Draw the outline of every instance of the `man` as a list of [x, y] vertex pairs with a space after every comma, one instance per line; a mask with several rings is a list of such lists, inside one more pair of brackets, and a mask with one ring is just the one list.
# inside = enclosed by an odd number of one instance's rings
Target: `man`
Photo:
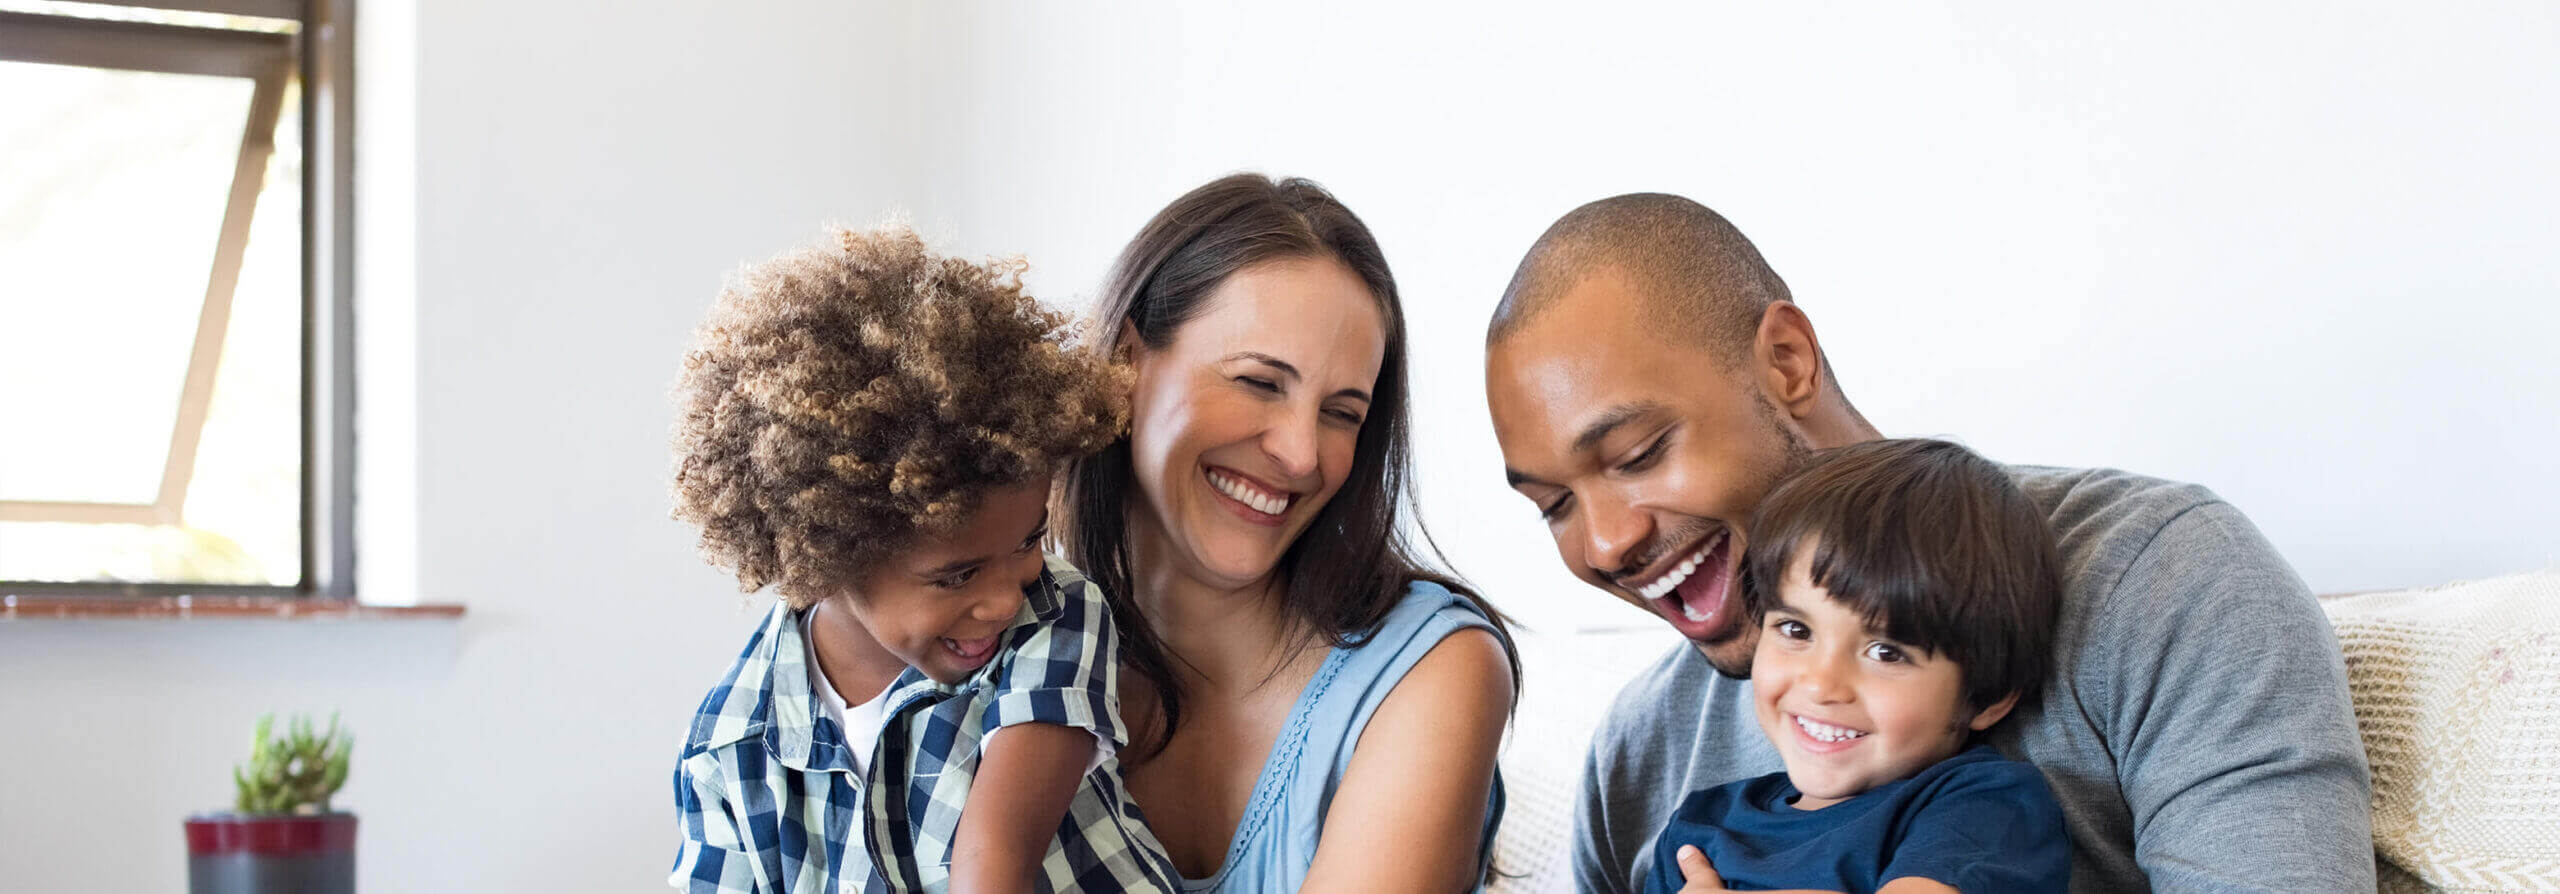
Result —
[[[1641, 891], [1655, 834], [1686, 793], [1782, 768], [1754, 721], [1747, 681], [1757, 638], [1738, 571], [1752, 510], [1772, 481], [1806, 452], [1880, 437], [1835, 382], [1809, 319], [1747, 239], [1714, 211], [1677, 196], [1638, 193], [1590, 203], [1560, 218], [1527, 253], [1494, 314], [1488, 335], [1487, 394], [1511, 485], [1538, 508], [1566, 565], [1587, 583], [1664, 619], [1687, 640], [1623, 689], [1593, 740], [1576, 819], [1577, 887], [1590, 892]], [[1993, 743], [2042, 769], [2060, 802], [2074, 847], [2073, 890], [2370, 891], [2375, 886], [2368, 812], [2370, 784], [2334, 636], [2305, 585], [2248, 520], [2206, 489], [2114, 471], [2010, 466], [2011, 474], [2053, 523], [2066, 571], [2054, 680]]]

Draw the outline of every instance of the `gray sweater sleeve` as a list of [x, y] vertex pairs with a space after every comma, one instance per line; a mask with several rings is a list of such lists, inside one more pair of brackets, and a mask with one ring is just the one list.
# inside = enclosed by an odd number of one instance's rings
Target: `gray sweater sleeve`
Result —
[[1572, 864], [1576, 890], [1588, 894], [1633, 894], [1626, 871], [1630, 860], [1617, 852], [1616, 842], [1610, 834], [1608, 797], [1613, 789], [1609, 765], [1616, 746], [1610, 740], [1605, 730], [1596, 737], [1586, 759], [1575, 808], [1572, 844]]
[[2372, 891], [2375, 884], [2369, 813], [2370, 781], [2335, 635], [2308, 589], [2247, 519], [2227, 504], [2208, 501], [2175, 517], [2132, 558], [2087, 641], [2078, 682], [2111, 743], [2133, 825], [2136, 860], [2157, 891]]

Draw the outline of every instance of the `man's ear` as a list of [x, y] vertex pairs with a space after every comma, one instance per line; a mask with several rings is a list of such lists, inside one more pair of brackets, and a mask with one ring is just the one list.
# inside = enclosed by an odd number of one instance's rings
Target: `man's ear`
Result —
[[2012, 691], [1996, 702], [1977, 712], [1967, 725], [1972, 730], [1978, 732], [1988, 729], [2006, 717], [2014, 709], [2020, 693]]
[[1755, 339], [1754, 358], [1757, 364], [1759, 383], [1773, 403], [1792, 418], [1802, 419], [1812, 414], [1819, 396], [1828, 383], [1817, 338], [1807, 315], [1790, 301], [1776, 301], [1764, 310]]

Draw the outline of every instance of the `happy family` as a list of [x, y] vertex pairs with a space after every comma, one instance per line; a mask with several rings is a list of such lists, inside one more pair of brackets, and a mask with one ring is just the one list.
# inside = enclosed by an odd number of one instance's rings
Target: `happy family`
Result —
[[[696, 892], [1055, 891], [1474, 891], [1506, 870], [1492, 853], [1506, 800], [1496, 760], [1523, 673], [1498, 603], [1448, 570], [1413, 518], [1407, 325], [1383, 251], [1354, 212], [1312, 182], [1239, 173], [1198, 187], [1159, 211], [1121, 252], [1089, 317], [1077, 322], [1023, 293], [1019, 265], [940, 256], [904, 227], [838, 231], [732, 276], [681, 361], [674, 508], [713, 564], [781, 597], [696, 713], [673, 777], [682, 841], [669, 883]], [[1709, 208], [1679, 196], [1634, 193], [1576, 207], [1537, 238], [1486, 315], [1485, 387], [1508, 482], [1576, 577], [1669, 623], [1685, 639], [1617, 693], [1584, 764], [1570, 846], [1580, 891], [2372, 891], [2368, 777], [2336, 640], [2307, 587], [2244, 515], [2203, 488], [2116, 471], [1997, 464], [1948, 441], [1883, 439], [1845, 396], [1809, 318], [1743, 233]]]

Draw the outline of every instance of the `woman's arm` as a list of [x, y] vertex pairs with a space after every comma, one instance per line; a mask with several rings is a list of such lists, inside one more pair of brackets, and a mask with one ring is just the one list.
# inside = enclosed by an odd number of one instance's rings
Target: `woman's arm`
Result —
[[1301, 891], [1472, 891], [1480, 882], [1484, 818], [1500, 741], [1514, 698], [1507, 656], [1498, 638], [1487, 630], [1471, 628], [1446, 636], [1411, 669], [1382, 702], [1359, 737], [1340, 788], [1325, 819], [1316, 854]]
[[1015, 892], [1032, 890], [1036, 873], [1099, 746], [1091, 730], [1046, 723], [1022, 723], [990, 732], [959, 820], [952, 851], [951, 890], [955, 894], [975, 892]]

